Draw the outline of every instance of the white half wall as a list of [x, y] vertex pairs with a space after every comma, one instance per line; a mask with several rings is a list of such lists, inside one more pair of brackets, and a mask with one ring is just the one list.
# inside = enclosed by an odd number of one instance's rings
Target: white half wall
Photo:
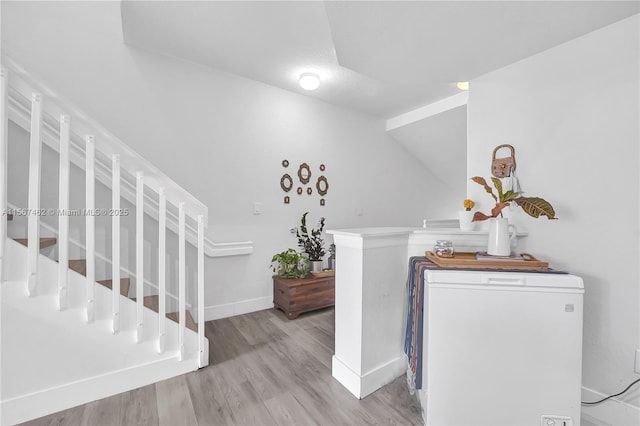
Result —
[[[506, 142], [516, 148], [517, 173], [527, 196], [542, 196], [554, 205], [559, 220], [533, 219], [516, 209], [509, 213], [520, 229], [528, 231], [527, 250], [539, 258], [549, 260], [552, 266], [583, 277], [585, 286], [583, 362], [583, 386], [589, 390], [588, 395], [617, 393], [640, 376], [634, 372], [634, 353], [640, 347], [639, 200], [639, 171], [640, 110], [639, 105], [640, 23], [637, 15], [614, 24], [473, 80], [469, 97], [468, 175], [489, 177], [492, 148]], [[638, 424], [640, 417], [640, 387], [636, 387], [617, 399], [635, 408], [635, 417], [627, 417], [626, 423], [610, 418], [597, 419], [602, 424]], [[471, 182], [468, 187], [471, 196], [483, 211], [488, 210], [491, 200], [481, 187]]]
[[[456, 213], [446, 210], [447, 191], [424, 166], [386, 134], [384, 120], [213, 69], [135, 49], [123, 44], [119, 2], [9, 2], [2, 5], [2, 51], [97, 121], [206, 204], [209, 208], [209, 233], [216, 242], [252, 240], [255, 252], [248, 256], [206, 259], [205, 304], [208, 312], [241, 312], [246, 305], [264, 306], [263, 301], [272, 296], [270, 261], [272, 254], [297, 245], [289, 229], [298, 225], [301, 214], [308, 210], [311, 225], [324, 215], [329, 228], [348, 228], [368, 226], [420, 226], [423, 218], [452, 217]], [[280, 178], [285, 172], [295, 177], [298, 166], [305, 161], [311, 166], [313, 195], [284, 193], [280, 187]], [[327, 167], [324, 173], [330, 185], [325, 206], [320, 206], [314, 183], [322, 163]], [[262, 203], [262, 214], [253, 215], [253, 202]], [[291, 196], [291, 204], [283, 204], [284, 195]], [[285, 158], [291, 165], [285, 169], [281, 164]]]

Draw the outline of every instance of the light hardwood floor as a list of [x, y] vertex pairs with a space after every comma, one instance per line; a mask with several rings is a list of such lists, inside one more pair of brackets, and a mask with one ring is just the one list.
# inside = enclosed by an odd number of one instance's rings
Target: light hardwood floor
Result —
[[362, 400], [356, 399], [331, 376], [331, 358], [334, 348], [334, 309], [327, 309], [305, 314], [290, 322], [280, 311], [267, 310], [206, 323], [206, 334], [210, 343], [210, 366], [198, 371], [57, 413], [26, 423], [30, 425], [256, 425], [325, 425], [422, 424], [419, 406], [407, 391], [404, 376]]

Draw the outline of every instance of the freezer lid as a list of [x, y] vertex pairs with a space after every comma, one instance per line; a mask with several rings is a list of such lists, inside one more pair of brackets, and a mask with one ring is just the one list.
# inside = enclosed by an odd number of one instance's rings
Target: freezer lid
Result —
[[441, 270], [431, 269], [426, 271], [425, 276], [425, 280], [427, 284], [451, 284], [474, 285], [483, 285], [517, 287], [544, 287], [574, 289], [584, 289], [583, 281], [580, 277], [569, 274], [551, 274], [519, 272], [507, 272], [469, 271]]

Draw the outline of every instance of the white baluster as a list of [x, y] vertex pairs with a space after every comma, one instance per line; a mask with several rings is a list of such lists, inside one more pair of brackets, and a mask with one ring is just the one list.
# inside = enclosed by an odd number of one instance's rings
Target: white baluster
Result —
[[8, 218], [7, 211], [8, 206], [7, 201], [7, 192], [8, 188], [7, 179], [8, 157], [8, 121], [6, 109], [8, 93], [7, 91], [8, 77], [8, 71], [4, 68], [0, 68], [0, 75], [1, 80], [0, 85], [0, 182], [0, 274], [0, 282], [5, 280], [4, 273], [6, 267], [4, 259], [5, 256], [7, 232], [7, 222]]
[[199, 365], [202, 368], [208, 364], [208, 349], [205, 344], [204, 325], [204, 218], [202, 215], [198, 215], [197, 219], [198, 227], [198, 242], [197, 275], [197, 303], [198, 311], [197, 315], [198, 327]]
[[87, 302], [86, 311], [86, 320], [90, 323], [95, 320], [95, 216], [96, 212], [95, 205], [95, 137], [89, 134], [86, 138], [85, 152], [86, 150], [86, 172], [85, 195], [86, 209], [85, 213], [86, 233], [86, 298]]
[[136, 306], [137, 342], [139, 343], [143, 341], [144, 289], [144, 262], [143, 264], [144, 248], [144, 191], [143, 172], [137, 172], [136, 175], [136, 293], [137, 301]]
[[184, 202], [179, 202], [179, 232], [178, 237], [179, 253], [178, 264], [179, 304], [179, 360], [184, 360], [185, 356], [184, 340], [185, 330], [186, 293], [185, 289], [186, 285], [186, 264], [185, 241], [185, 221]]
[[158, 268], [159, 304], [159, 321], [158, 328], [159, 332], [158, 349], [159, 353], [164, 353], [165, 349], [166, 293], [166, 202], [165, 187], [159, 188], [159, 199], [158, 203], [159, 215], [159, 232], [158, 255]]
[[35, 93], [32, 95], [31, 116], [30, 142], [29, 179], [28, 210], [29, 208], [28, 225], [28, 292], [29, 296], [33, 296], [37, 295], [38, 264], [40, 245], [40, 219], [39, 215], [40, 211], [40, 179], [41, 175], [42, 115], [43, 98], [41, 94]]
[[69, 224], [69, 217], [67, 213], [69, 209], [69, 197], [70, 189], [69, 182], [70, 164], [69, 153], [70, 131], [70, 115], [61, 115], [60, 120], [60, 144], [59, 167], [59, 205], [58, 220], [59, 224], [58, 241], [58, 305], [60, 310], [68, 308], [68, 284], [69, 262], [68, 242]]
[[112, 208], [114, 213], [112, 216], [112, 328], [114, 334], [118, 333], [120, 328], [119, 311], [120, 313], [120, 215], [118, 214], [120, 209], [120, 159], [119, 155], [112, 155]]

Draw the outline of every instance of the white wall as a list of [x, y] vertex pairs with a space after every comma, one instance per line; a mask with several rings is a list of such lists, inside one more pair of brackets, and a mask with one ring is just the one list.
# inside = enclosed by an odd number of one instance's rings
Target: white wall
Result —
[[[272, 294], [269, 265], [272, 254], [296, 245], [288, 230], [297, 224], [302, 213], [309, 210], [312, 223], [326, 215], [328, 228], [385, 225], [420, 225], [424, 217], [452, 217], [453, 213], [442, 207], [446, 194], [432, 175], [386, 134], [382, 120], [219, 71], [137, 50], [122, 44], [119, 2], [10, 2], [2, 4], [2, 50], [28, 70], [44, 80], [64, 97], [81, 108], [209, 206], [209, 234], [215, 241], [254, 240], [255, 250], [251, 256], [206, 260], [206, 305], [211, 306], [210, 315], [229, 314], [241, 310], [270, 306]], [[287, 172], [294, 175], [300, 162], [309, 162], [314, 174], [324, 162], [330, 186], [325, 207], [320, 207], [318, 197], [292, 194], [292, 203], [284, 206], [279, 182], [284, 170], [280, 163], [285, 158], [291, 163]], [[263, 215], [253, 215], [253, 201], [263, 202]], [[356, 209], [362, 209], [364, 215], [356, 216]]]
[[[583, 386], [607, 395], [618, 392], [640, 375], [634, 373], [634, 351], [640, 347], [639, 204], [639, 61], [639, 19], [637, 15], [473, 80], [469, 97], [468, 175], [490, 177], [490, 160], [493, 147], [504, 142], [515, 145], [519, 179], [529, 196], [543, 196], [554, 205], [559, 221], [535, 220], [514, 209], [512, 216], [516, 223], [529, 231], [527, 250], [541, 258], [550, 260], [553, 267], [565, 269], [584, 278], [585, 285]], [[481, 209], [488, 210], [490, 198], [479, 186], [471, 182], [468, 186], [471, 197], [482, 202]], [[640, 388], [636, 387], [620, 399], [640, 408]]]

